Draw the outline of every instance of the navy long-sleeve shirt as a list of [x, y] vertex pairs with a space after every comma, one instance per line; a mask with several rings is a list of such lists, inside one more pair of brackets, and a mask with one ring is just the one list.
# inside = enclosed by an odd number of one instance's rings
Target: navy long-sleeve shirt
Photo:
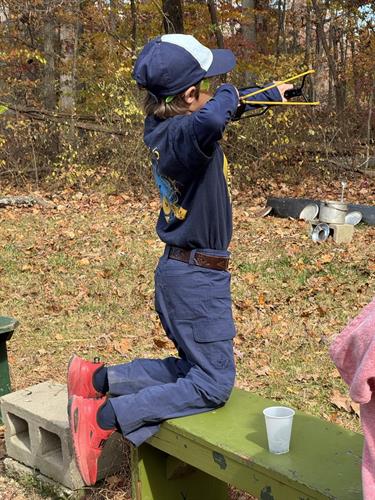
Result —
[[[152, 165], [155, 181], [159, 190], [162, 204], [157, 224], [157, 232], [162, 241], [168, 244], [190, 249], [197, 248], [227, 250], [232, 234], [232, 215], [230, 195], [230, 175], [226, 159], [218, 142], [222, 137], [226, 126], [236, 113], [239, 102], [237, 90], [233, 85], [225, 84], [220, 86], [213, 97], [199, 110], [190, 114], [177, 116], [163, 120], [149, 115], [145, 121], [144, 141], [152, 153]], [[280, 93], [276, 94], [264, 96], [265, 100], [280, 100]], [[256, 100], [260, 100], [261, 94], [256, 96]]]

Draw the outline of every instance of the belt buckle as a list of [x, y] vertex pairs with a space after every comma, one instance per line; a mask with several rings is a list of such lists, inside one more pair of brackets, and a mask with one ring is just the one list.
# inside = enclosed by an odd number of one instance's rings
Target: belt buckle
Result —
[[175, 247], [176, 257], [180, 259], [181, 260], [186, 261], [186, 258], [184, 250], [178, 247]]
[[186, 263], [189, 262], [190, 252], [187, 250], [175, 246], [171, 246], [171, 247], [168, 254], [168, 258], [170, 258], [181, 261]]

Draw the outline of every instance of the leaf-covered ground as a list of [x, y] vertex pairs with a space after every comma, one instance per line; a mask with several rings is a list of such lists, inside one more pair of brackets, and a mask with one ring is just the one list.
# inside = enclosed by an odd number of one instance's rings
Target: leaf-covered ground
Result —
[[[66, 363], [73, 352], [88, 358], [99, 356], [108, 363], [122, 363], [137, 357], [164, 357], [174, 353], [173, 346], [165, 339], [153, 308], [153, 271], [164, 246], [157, 239], [154, 227], [159, 203], [157, 199], [137, 199], [126, 194], [108, 196], [65, 191], [56, 195], [38, 194], [53, 200], [57, 208], [9, 208], [0, 210], [0, 314], [17, 318], [22, 325], [8, 344], [13, 388], [15, 390], [50, 379], [65, 383]], [[337, 245], [331, 239], [322, 244], [313, 243], [307, 233], [307, 224], [302, 221], [271, 217], [259, 218], [255, 214], [265, 203], [267, 196], [300, 196], [323, 199], [337, 199], [340, 183], [324, 185], [311, 177], [299, 185], [290, 187], [276, 181], [259, 180], [249, 192], [234, 192], [234, 235], [231, 247], [233, 307], [238, 333], [235, 342], [238, 386], [355, 430], [360, 430], [357, 406], [349, 400], [346, 389], [328, 355], [329, 342], [361, 308], [373, 298], [375, 287], [375, 226], [357, 225], [351, 244]], [[361, 176], [350, 181], [347, 196], [348, 202], [375, 205], [375, 185]], [[2, 450], [0, 445], [0, 498], [38, 498], [38, 494], [26, 486], [20, 487], [6, 478], [1, 468]], [[126, 498], [126, 481], [117, 478], [100, 486], [105, 493], [95, 493], [96, 497]]]

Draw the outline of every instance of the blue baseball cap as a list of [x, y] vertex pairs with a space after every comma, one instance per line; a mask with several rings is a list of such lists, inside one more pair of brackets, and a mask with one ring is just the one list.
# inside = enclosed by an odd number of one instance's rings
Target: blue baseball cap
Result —
[[192, 85], [196, 84], [204, 78], [224, 74], [232, 70], [236, 64], [236, 60], [232, 51], [228, 49], [209, 49], [203, 45], [191, 35], [177, 34], [168, 34], [157, 37], [145, 45], [136, 61], [133, 72], [133, 77], [139, 85], [144, 87], [157, 97], [162, 97], [179, 94]]

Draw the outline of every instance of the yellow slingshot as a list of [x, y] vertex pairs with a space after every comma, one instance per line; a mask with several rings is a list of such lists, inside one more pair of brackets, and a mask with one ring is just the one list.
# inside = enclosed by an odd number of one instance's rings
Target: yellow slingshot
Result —
[[[305, 77], [309, 74], [315, 73], [315, 70], [311, 69], [302, 73], [289, 78], [270, 85], [264, 88], [257, 89], [257, 90], [247, 94], [240, 97], [240, 101], [245, 104], [260, 105], [266, 106], [273, 105], [296, 106], [315, 106], [320, 105], [320, 101], [312, 102], [308, 102], [302, 92], [303, 84], [304, 86]], [[300, 88], [292, 89], [285, 91], [284, 95], [287, 99], [294, 97], [301, 96], [305, 98], [305, 102], [273, 101], [262, 101], [248, 100], [248, 98], [276, 87], [282, 84], [287, 83], [302, 77], [303, 77], [303, 81]]]

